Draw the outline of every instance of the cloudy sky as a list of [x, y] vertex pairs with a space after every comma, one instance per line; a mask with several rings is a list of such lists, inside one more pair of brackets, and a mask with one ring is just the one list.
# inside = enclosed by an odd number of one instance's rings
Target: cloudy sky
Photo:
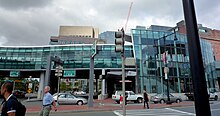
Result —
[[[148, 27], [151, 25], [175, 26], [177, 22], [184, 19], [183, 14], [182, 0], [0, 0], [0, 45], [7, 46], [35, 45], [48, 45], [50, 36], [58, 36], [59, 25], [80, 26], [93, 26], [99, 28], [100, 33], [101, 32], [109, 30], [116, 30], [124, 26], [125, 24], [128, 12], [131, 2], [133, 2], [130, 18], [128, 23], [126, 32], [129, 33], [130, 29], [136, 27], [136, 25], [140, 25]], [[211, 28], [220, 30], [220, 14], [219, 16], [220, 9], [220, 5], [219, 0], [194, 0], [197, 18], [197, 22]]]

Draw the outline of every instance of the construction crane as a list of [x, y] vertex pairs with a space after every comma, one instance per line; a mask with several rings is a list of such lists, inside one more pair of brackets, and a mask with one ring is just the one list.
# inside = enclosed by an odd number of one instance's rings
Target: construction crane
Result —
[[133, 3], [134, 2], [131, 2], [128, 13], [126, 22], [124, 28], [125, 33], [126, 32], [127, 26], [129, 19], [131, 11], [131, 10]]

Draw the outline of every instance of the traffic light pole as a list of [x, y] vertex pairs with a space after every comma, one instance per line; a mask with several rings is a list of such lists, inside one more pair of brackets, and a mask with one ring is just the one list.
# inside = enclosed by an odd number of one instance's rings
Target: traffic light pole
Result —
[[88, 107], [91, 108], [93, 107], [93, 102], [94, 88], [94, 57], [91, 56], [90, 59], [90, 70], [89, 85], [89, 96], [88, 103]]
[[97, 53], [97, 41], [95, 41], [92, 47], [92, 50], [96, 51], [93, 53], [92, 54], [90, 57], [90, 70], [89, 85], [89, 96], [88, 103], [88, 107], [91, 108], [93, 107], [93, 103], [94, 89], [94, 58]]
[[126, 116], [126, 106], [125, 108], [126, 100], [125, 96], [126, 98], [125, 93], [125, 61], [124, 52], [121, 53], [122, 65], [122, 84], [123, 98], [123, 116]]
[[195, 12], [193, 0], [182, 0], [183, 2], [183, 7], [186, 25], [187, 34], [189, 54], [192, 78], [193, 82], [194, 95], [195, 99], [195, 104], [196, 116], [211, 116], [209, 101], [209, 97], [208, 95], [206, 82], [205, 77], [204, 69], [201, 51], [200, 42], [199, 38]]
[[124, 41], [125, 37], [124, 39], [124, 32], [123, 27], [120, 31], [116, 32], [115, 33], [115, 52], [119, 52], [121, 53], [122, 65], [122, 86], [123, 102], [123, 116], [126, 116], [126, 110], [125, 106], [126, 102], [125, 89], [125, 63], [124, 48], [125, 39]]

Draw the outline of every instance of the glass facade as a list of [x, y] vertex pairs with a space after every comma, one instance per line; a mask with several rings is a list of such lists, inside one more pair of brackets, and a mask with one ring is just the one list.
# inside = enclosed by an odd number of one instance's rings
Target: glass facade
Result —
[[[135, 54], [137, 60], [138, 74], [140, 84], [139, 85], [139, 91], [146, 90], [151, 93], [162, 93], [167, 91], [167, 82], [165, 79], [164, 68], [165, 66], [162, 60], [162, 56], [165, 51], [169, 52], [168, 53], [167, 58], [168, 61], [167, 66], [169, 70], [168, 74], [169, 86], [171, 92], [184, 92], [191, 91], [192, 87], [192, 82], [190, 74], [189, 54], [188, 51], [187, 36], [169, 31], [160, 31], [141, 29], [132, 29], [132, 36]], [[205, 70], [206, 71], [207, 83], [210, 77], [207, 77], [207, 75], [210, 75], [210, 70], [208, 73], [207, 67], [214, 62], [213, 52], [211, 44], [207, 41], [200, 39], [200, 41], [202, 52]]]
[[[53, 56], [57, 56], [61, 58], [64, 62], [64, 66], [63, 64], [64, 69], [75, 68], [90, 68], [90, 56], [92, 52], [91, 47], [92, 49], [92, 45], [78, 44], [79, 45], [75, 44], [71, 45], [57, 45], [33, 47], [0, 47], [0, 70], [3, 69], [34, 69], [38, 70], [41, 69], [45, 69], [47, 64], [47, 59], [49, 55]], [[99, 52], [96, 56], [94, 60], [95, 60], [94, 64], [95, 68], [121, 68], [121, 59], [120, 54], [115, 52], [115, 46], [113, 45], [97, 45], [100, 51]], [[130, 44], [129, 46], [125, 46], [125, 56], [128, 57], [133, 57], [134, 55], [132, 50], [133, 50], [132, 46]]]

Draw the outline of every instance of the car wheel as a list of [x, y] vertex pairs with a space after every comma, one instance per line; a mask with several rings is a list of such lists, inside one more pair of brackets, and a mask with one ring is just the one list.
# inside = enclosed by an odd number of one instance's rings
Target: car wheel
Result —
[[214, 100], [215, 98], [216, 102], [218, 100], [218, 96], [215, 96]]
[[176, 103], [180, 103], [181, 101], [182, 100], [178, 99], [177, 98]]
[[138, 98], [137, 101], [138, 103], [142, 103], [142, 99], [140, 98]]
[[161, 99], [160, 102], [162, 104], [166, 103], [165, 102], [165, 100]]
[[83, 105], [83, 101], [79, 101], [78, 100], [77, 105]]

